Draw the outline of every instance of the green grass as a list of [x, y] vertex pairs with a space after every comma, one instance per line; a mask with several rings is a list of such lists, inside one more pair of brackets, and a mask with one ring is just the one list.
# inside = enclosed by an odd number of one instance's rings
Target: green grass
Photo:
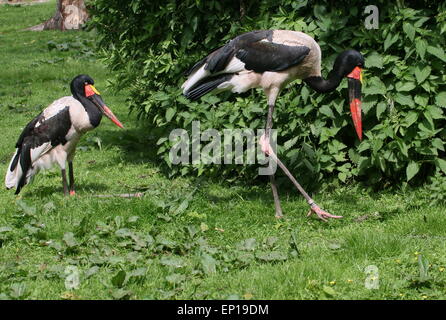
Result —
[[[112, 299], [120, 298], [143, 299], [224, 299], [229, 298], [252, 299], [446, 299], [446, 208], [430, 205], [428, 192], [423, 189], [375, 193], [358, 186], [330, 186], [314, 197], [318, 203], [332, 213], [342, 215], [344, 219], [325, 223], [305, 216], [308, 209], [304, 200], [288, 185], [281, 193], [285, 219], [274, 219], [274, 208], [269, 188], [263, 180], [230, 184], [213, 180], [186, 178], [168, 179], [160, 170], [151, 146], [155, 143], [148, 129], [129, 115], [124, 91], [117, 93], [106, 84], [112, 74], [100, 62], [88, 56], [89, 44], [95, 34], [78, 32], [33, 32], [21, 30], [41, 22], [52, 15], [56, 3], [52, 2], [31, 6], [0, 6], [0, 54], [3, 58], [0, 76], [0, 164], [0, 175], [4, 176], [18, 136], [26, 123], [52, 101], [69, 93], [69, 81], [80, 72], [92, 75], [105, 101], [126, 126], [123, 131], [105, 119], [97, 129], [82, 138], [75, 160], [77, 196], [64, 198], [58, 168], [41, 173], [17, 198], [12, 190], [0, 189], [0, 298], [37, 299]], [[367, 289], [365, 269], [372, 264], [378, 268], [379, 289]], [[143, 198], [97, 198], [96, 194], [115, 194], [145, 190]], [[80, 275], [80, 286], [75, 289], [67, 288], [65, 282], [70, 277], [69, 266], [76, 266]], [[68, 45], [69, 51], [48, 50], [48, 41]], [[81, 55], [76, 46], [85, 50]]]

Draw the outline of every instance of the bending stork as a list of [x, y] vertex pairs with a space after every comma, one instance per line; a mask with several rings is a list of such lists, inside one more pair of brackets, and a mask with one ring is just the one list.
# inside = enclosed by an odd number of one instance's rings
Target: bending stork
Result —
[[[262, 151], [276, 161], [304, 196], [311, 207], [311, 211], [317, 214], [319, 218], [342, 218], [330, 214], [319, 208], [275, 155], [269, 143], [274, 108], [276, 100], [282, 88], [295, 79], [302, 79], [312, 88], [318, 92], [323, 93], [332, 91], [337, 88], [344, 77], [348, 78], [349, 97], [353, 121], [358, 137], [362, 140], [361, 103], [361, 69], [364, 65], [364, 58], [360, 53], [354, 50], [348, 50], [341, 53], [335, 61], [333, 68], [326, 80], [321, 77], [321, 51], [319, 46], [313, 38], [301, 32], [285, 30], [262, 30], [245, 33], [235, 38], [216, 50], [195, 64], [187, 73], [188, 78], [182, 86], [184, 95], [191, 100], [195, 100], [212, 91], [222, 91], [229, 90], [235, 93], [241, 93], [253, 88], [262, 88], [267, 98], [268, 108], [265, 133], [260, 140]], [[275, 181], [274, 175], [270, 175], [270, 181], [275, 203], [276, 217], [282, 217], [282, 211]]]
[[[5, 184], [8, 189], [15, 187], [17, 195], [21, 190], [40, 169], [49, 169], [56, 162], [61, 169], [64, 195], [75, 195], [73, 161], [76, 146], [81, 136], [99, 125], [103, 114], [118, 126], [123, 128], [122, 124], [108, 107], [104, 103], [99, 93], [95, 88], [93, 79], [87, 75], [78, 75], [71, 82], [71, 88], [72, 96], [63, 97], [55, 101], [45, 109], [27, 125], [21, 134], [16, 144], [16, 151], [11, 161], [5, 177]], [[68, 190], [66, 174], [66, 164], [68, 160], [70, 185]]]

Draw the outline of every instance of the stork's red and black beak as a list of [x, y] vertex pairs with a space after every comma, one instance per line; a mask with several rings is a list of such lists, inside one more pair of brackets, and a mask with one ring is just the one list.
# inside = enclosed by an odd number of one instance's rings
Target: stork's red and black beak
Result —
[[123, 128], [123, 125], [113, 113], [105, 104], [102, 99], [99, 93], [94, 86], [90, 84], [86, 84], [85, 87], [85, 96], [93, 102], [101, 111], [101, 112], [120, 128]]
[[352, 117], [356, 132], [360, 140], [362, 140], [362, 130], [361, 107], [361, 97], [362, 77], [362, 73], [361, 75], [362, 69], [358, 66], [356, 66], [351, 73], [347, 75], [348, 81], [349, 100], [350, 104], [350, 108], [352, 115]]

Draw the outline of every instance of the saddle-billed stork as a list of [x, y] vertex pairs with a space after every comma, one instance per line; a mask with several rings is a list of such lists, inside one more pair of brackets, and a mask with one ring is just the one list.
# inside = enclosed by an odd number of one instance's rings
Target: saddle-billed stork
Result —
[[[195, 100], [212, 91], [218, 92], [228, 90], [238, 94], [253, 88], [262, 88], [266, 95], [269, 108], [266, 123], [265, 133], [260, 140], [262, 151], [276, 161], [304, 196], [311, 207], [310, 214], [314, 211], [320, 219], [331, 218], [340, 218], [322, 210], [297, 182], [291, 174], [275, 155], [269, 143], [273, 112], [276, 100], [281, 90], [289, 83], [296, 79], [302, 79], [305, 83], [318, 92], [323, 93], [335, 90], [339, 85], [344, 77], [348, 77], [348, 87], [350, 104], [353, 121], [358, 137], [362, 140], [361, 103], [361, 71], [364, 66], [364, 57], [356, 50], [347, 50], [339, 54], [327, 79], [323, 79], [321, 75], [321, 51], [317, 42], [310, 36], [305, 33], [287, 30], [259, 30], [242, 34], [231, 40], [225, 45], [215, 50], [194, 65], [186, 74], [188, 78], [182, 86], [184, 95], [191, 100]], [[270, 175], [270, 181], [275, 203], [276, 217], [282, 217], [282, 211], [275, 181], [274, 175]]]
[[[5, 177], [5, 184], [8, 189], [15, 187], [17, 195], [21, 190], [40, 169], [50, 169], [54, 163], [58, 164], [61, 169], [64, 195], [75, 195], [73, 161], [76, 145], [83, 134], [97, 127], [100, 123], [103, 114], [118, 126], [123, 128], [122, 124], [109, 108], [105, 104], [99, 93], [94, 86], [94, 81], [89, 75], [78, 75], [72, 80], [70, 85], [72, 96], [65, 96], [55, 101], [46, 108], [25, 127], [16, 144], [16, 151], [11, 161]], [[68, 162], [70, 186], [68, 190], [66, 174], [66, 162]]]

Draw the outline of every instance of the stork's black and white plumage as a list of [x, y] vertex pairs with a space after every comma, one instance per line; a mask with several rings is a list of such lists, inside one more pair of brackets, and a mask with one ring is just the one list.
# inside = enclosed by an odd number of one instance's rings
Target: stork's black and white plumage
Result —
[[[235, 93], [241, 93], [253, 88], [262, 88], [266, 95], [269, 108], [266, 124], [265, 136], [261, 138], [262, 151], [274, 158], [306, 198], [314, 212], [322, 219], [329, 218], [340, 218], [321, 210], [300, 186], [277, 158], [269, 144], [270, 131], [272, 127], [272, 117], [276, 100], [281, 90], [289, 83], [296, 79], [303, 79], [305, 83], [318, 92], [323, 93], [332, 91], [337, 88], [344, 77], [348, 77], [349, 95], [353, 121], [358, 137], [362, 140], [361, 109], [361, 69], [364, 65], [364, 59], [360, 53], [354, 50], [348, 50], [341, 53], [335, 61], [333, 68], [326, 80], [321, 77], [321, 51], [319, 46], [313, 38], [305, 33], [287, 30], [260, 30], [246, 33], [235, 38], [211, 53], [192, 67], [187, 73], [188, 78], [182, 86], [184, 95], [191, 100], [195, 100], [212, 91], [216, 92], [229, 90]], [[282, 217], [282, 211], [273, 174], [270, 177], [277, 217]]]
[[[124, 128], [121, 123], [103, 101], [99, 93], [95, 88], [93, 79], [87, 75], [79, 75], [73, 79], [70, 86], [72, 95], [63, 97], [55, 101], [46, 108], [25, 127], [16, 144], [16, 151], [11, 161], [5, 177], [5, 184], [8, 189], [15, 188], [17, 195], [21, 190], [40, 169], [49, 169], [54, 164], [58, 164], [62, 171], [62, 178], [64, 194], [75, 195], [74, 184], [73, 160], [76, 146], [81, 136], [99, 125], [103, 114], [120, 127]], [[66, 163], [68, 161], [70, 185], [68, 190], [66, 175]]]

